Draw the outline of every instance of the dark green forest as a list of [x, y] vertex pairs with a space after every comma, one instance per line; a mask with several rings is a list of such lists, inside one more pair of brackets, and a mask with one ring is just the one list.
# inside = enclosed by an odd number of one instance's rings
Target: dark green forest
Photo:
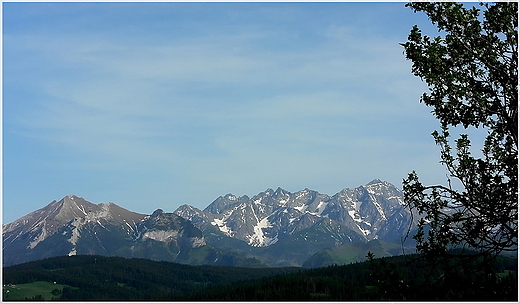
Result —
[[[223, 266], [193, 266], [169, 262], [154, 261], [145, 259], [98, 256], [89, 255], [83, 256], [57, 257], [10, 266], [3, 269], [3, 284], [20, 284], [40, 281], [55, 282], [77, 288], [64, 287], [57, 299], [62, 300], [157, 300], [163, 298], [167, 295], [175, 295], [214, 286], [230, 284], [237, 281], [255, 279], [272, 275], [295, 271], [299, 268], [247, 268]], [[4, 300], [10, 300], [6, 295], [4, 287]]]
[[[290, 300], [294, 301], [309, 300], [337, 301], [368, 300], [372, 301], [385, 300], [473, 300], [516, 301], [518, 297], [517, 257], [498, 256], [494, 265], [495, 277], [483, 276], [473, 269], [471, 263], [461, 263], [456, 259], [449, 260], [445, 265], [433, 268], [427, 267], [420, 255], [410, 255], [382, 258], [373, 257], [369, 254], [366, 262], [312, 269], [292, 267], [284, 268], [247, 268], [223, 266], [193, 266], [140, 259], [129, 259], [117, 257], [87, 256], [57, 257], [3, 268], [4, 301], [12, 300], [6, 292], [6, 286], [42, 281], [55, 282], [66, 287], [53, 290], [53, 300], [70, 301], [127, 301], [136, 300], [159, 301], [225, 301]], [[40, 300], [44, 298], [39, 295], [20, 300]]]

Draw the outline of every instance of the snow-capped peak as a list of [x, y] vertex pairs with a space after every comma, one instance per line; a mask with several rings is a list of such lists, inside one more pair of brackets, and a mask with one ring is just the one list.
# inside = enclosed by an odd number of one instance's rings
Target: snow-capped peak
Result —
[[203, 218], [208, 218], [207, 223], [216, 227], [226, 235], [243, 240], [254, 246], [268, 246], [273, 244], [283, 237], [307, 228], [321, 219], [331, 220], [339, 225], [358, 233], [361, 239], [366, 240], [377, 238], [390, 238], [395, 229], [384, 226], [393, 225], [388, 221], [396, 214], [401, 214], [394, 224], [409, 218], [406, 212], [398, 202], [402, 202], [402, 193], [389, 183], [375, 179], [366, 185], [353, 189], [345, 188], [332, 197], [307, 188], [294, 193], [289, 192], [279, 187], [274, 191], [270, 188], [249, 199], [244, 199], [239, 203], [231, 203], [230, 197], [219, 197], [198, 216], [201, 220], [198, 227], [202, 229], [204, 224]]

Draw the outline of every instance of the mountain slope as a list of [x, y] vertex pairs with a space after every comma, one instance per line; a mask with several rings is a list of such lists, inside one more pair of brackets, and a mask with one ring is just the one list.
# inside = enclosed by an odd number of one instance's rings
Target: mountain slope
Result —
[[[280, 188], [275, 191], [268, 189], [251, 198], [244, 196], [239, 198], [231, 194], [218, 198], [202, 211], [192, 206], [184, 205], [178, 208], [175, 213], [193, 222], [202, 232], [212, 226], [216, 227], [227, 236], [242, 240], [255, 247], [264, 247], [272, 245], [286, 236], [311, 227], [325, 217], [356, 233], [357, 237], [365, 241], [375, 239], [398, 240], [408, 228], [411, 220], [411, 214], [405, 209], [402, 193], [394, 186], [389, 183], [375, 180], [368, 184], [351, 190], [347, 188], [331, 197], [306, 188], [293, 194]], [[339, 241], [346, 242], [347, 238]]]
[[[46, 206], [27, 215], [11, 223], [3, 225], [3, 249], [4, 265], [8, 265], [36, 259], [59, 255], [74, 255], [78, 252], [88, 254], [94, 251], [102, 251], [109, 252], [111, 248], [106, 248], [107, 243], [104, 239], [110, 235], [111, 239], [130, 238], [135, 234], [137, 224], [144, 219], [146, 215], [131, 212], [112, 203], [95, 205], [77, 196], [69, 195], [58, 201], [54, 201]], [[83, 242], [89, 243], [87, 247]]]
[[3, 265], [5, 266], [42, 258], [64, 255], [88, 254], [111, 255], [130, 257], [140, 257], [160, 260], [175, 261], [190, 263], [204, 263], [219, 257], [219, 252], [206, 244], [201, 232], [188, 221], [172, 213], [164, 213], [160, 209], [149, 216], [144, 214], [134, 213], [112, 203], [96, 205], [76, 196], [70, 195], [59, 201], [54, 201], [45, 207], [35, 211], [9, 224], [3, 226]]
[[[202, 231], [209, 244], [222, 248], [222, 244], [232, 244], [243, 254], [255, 257], [269, 265], [300, 265], [313, 254], [323, 249], [342, 245], [379, 239], [399, 243], [409, 228], [413, 218], [404, 205], [402, 192], [389, 183], [376, 179], [366, 185], [353, 189], [347, 188], [332, 196], [307, 189], [292, 193], [280, 188], [275, 190], [269, 189], [251, 198], [246, 196], [238, 197], [232, 194], [221, 196], [203, 210], [187, 205], [180, 206], [174, 213], [189, 220]], [[225, 246], [231, 250], [230, 246]]]
[[266, 190], [252, 197], [229, 194], [219, 197], [203, 210], [187, 205], [182, 205], [172, 213], [166, 213], [159, 209], [150, 215], [132, 212], [112, 203], [95, 205], [77, 196], [67, 196], [8, 224], [3, 225], [3, 266], [60, 255], [93, 254], [109, 256], [135, 257], [195, 264], [210, 264], [240, 266], [300, 266], [316, 252], [345, 244], [364, 243], [376, 239], [399, 243], [412, 222], [413, 217], [404, 205], [402, 193], [393, 185], [376, 179], [366, 185], [353, 189], [346, 188], [331, 196], [307, 189], [292, 193], [281, 188]]
[[331, 265], [341, 265], [365, 261], [367, 260], [366, 254], [370, 251], [377, 257], [383, 257], [399, 255], [414, 252], [409, 248], [403, 248], [400, 244], [392, 243], [376, 239], [375, 239], [366, 243], [344, 244], [337, 247], [328, 248], [318, 252], [313, 255], [302, 264], [302, 267], [309, 268], [325, 267]]

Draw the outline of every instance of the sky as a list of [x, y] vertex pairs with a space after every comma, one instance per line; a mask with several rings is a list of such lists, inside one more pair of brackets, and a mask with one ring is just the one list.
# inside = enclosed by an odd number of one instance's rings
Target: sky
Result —
[[282, 188], [293, 193], [308, 188], [331, 196], [345, 188], [355, 188], [377, 178], [401, 187], [403, 179], [414, 169], [426, 185], [446, 181], [446, 172], [439, 162], [439, 150], [430, 133], [440, 125], [419, 98], [428, 86], [411, 73], [411, 63], [405, 59], [402, 46], [415, 23], [426, 33], [438, 34], [424, 13], [414, 13], [402, 3], [18, 3], [3, 2], [2, 184], [2, 219], [8, 223], [67, 195], [77, 195], [95, 204], [113, 202], [132, 211], [149, 214], [159, 208], [169, 213], [185, 203], [202, 209], [219, 196], [229, 193], [251, 197], [268, 188]]

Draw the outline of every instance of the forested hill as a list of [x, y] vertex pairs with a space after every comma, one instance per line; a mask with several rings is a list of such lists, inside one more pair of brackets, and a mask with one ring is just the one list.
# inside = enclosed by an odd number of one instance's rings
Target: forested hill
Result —
[[[267, 276], [287, 273], [300, 270], [297, 268], [248, 268], [224, 266], [193, 266], [169, 262], [154, 261], [145, 259], [82, 255], [76, 256], [63, 256], [34, 261], [3, 268], [3, 285], [16, 285], [40, 281], [53, 282], [69, 286], [64, 288], [56, 298], [64, 300], [151, 300], [160, 298], [167, 294], [178, 294], [206, 287], [229, 284], [237, 281], [255, 279]], [[11, 300], [4, 287], [4, 300]]]
[[[499, 257], [494, 266], [496, 275], [502, 279], [491, 285], [469, 268], [465, 272], [447, 273], [443, 264], [432, 270], [427, 270], [417, 254], [369, 260], [361, 263], [305, 270], [301, 268], [246, 268], [223, 266], [194, 266], [140, 259], [128, 259], [117, 257], [87, 256], [58, 257], [11, 266], [3, 269], [4, 300], [25, 300], [19, 297], [21, 290], [34, 288], [46, 284], [51, 287], [46, 295], [28, 296], [27, 299], [73, 301], [110, 301], [147, 300], [170, 301], [275, 301], [329, 300], [333, 301], [376, 300], [485, 300], [518, 301], [517, 258]], [[454, 260], [447, 263], [458, 263]]]

